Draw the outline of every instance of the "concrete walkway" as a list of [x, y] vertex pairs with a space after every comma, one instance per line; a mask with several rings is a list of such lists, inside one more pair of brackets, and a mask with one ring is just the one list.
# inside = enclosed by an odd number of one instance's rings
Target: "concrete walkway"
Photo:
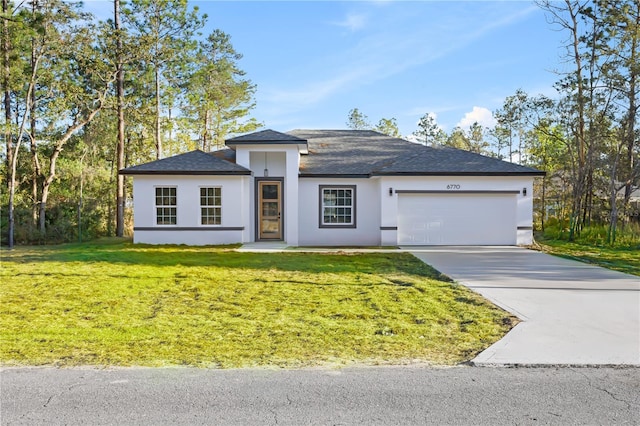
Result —
[[518, 316], [522, 321], [503, 338], [476, 357], [473, 362], [479, 365], [640, 365], [640, 278], [617, 272], [516, 247], [442, 247], [424, 248], [409, 247], [403, 248], [443, 273], [479, 293], [496, 304]]

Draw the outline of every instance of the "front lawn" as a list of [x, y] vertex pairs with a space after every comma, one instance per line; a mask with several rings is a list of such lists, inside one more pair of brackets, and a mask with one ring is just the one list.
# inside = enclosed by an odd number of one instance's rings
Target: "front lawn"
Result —
[[516, 320], [460, 285], [454, 284], [407, 253], [335, 254], [277, 253], [273, 254], [239, 253], [227, 248], [200, 248], [171, 246], [151, 247], [119, 242], [106, 244], [75, 244], [53, 247], [32, 247], [0, 252], [2, 259], [0, 274], [0, 362], [4, 365], [110, 365], [230, 367], [269, 366], [293, 367], [332, 364], [426, 362], [451, 365], [467, 360], [503, 336]]
[[640, 251], [638, 248], [593, 246], [584, 244], [575, 243], [559, 240], [544, 240], [538, 243], [542, 251], [555, 255], [588, 263], [623, 272], [640, 276]]

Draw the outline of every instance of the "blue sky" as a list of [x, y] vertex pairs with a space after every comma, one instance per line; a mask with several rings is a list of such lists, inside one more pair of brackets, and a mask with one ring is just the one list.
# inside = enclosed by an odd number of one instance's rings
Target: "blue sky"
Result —
[[[562, 68], [562, 35], [548, 24], [543, 13], [532, 1], [325, 1], [312, 2], [290, 1], [190, 1], [209, 17], [207, 25], [202, 31], [205, 36], [217, 27], [229, 34], [236, 50], [244, 55], [239, 65], [257, 86], [255, 118], [274, 130], [285, 131], [297, 128], [345, 128], [349, 109], [358, 108], [375, 124], [381, 118], [396, 118], [403, 136], [413, 132], [420, 117], [426, 113], [435, 113], [437, 121], [448, 132], [458, 124], [466, 128], [476, 120], [485, 125], [492, 125], [491, 111], [500, 107], [504, 99], [520, 88], [531, 94], [553, 94], [552, 84], [558, 79], [553, 71]], [[106, 19], [111, 13], [111, 2], [103, 0], [85, 1], [86, 8]]]

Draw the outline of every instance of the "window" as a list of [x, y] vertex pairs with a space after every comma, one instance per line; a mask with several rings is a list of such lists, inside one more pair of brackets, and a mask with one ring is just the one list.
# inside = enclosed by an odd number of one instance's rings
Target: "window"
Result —
[[204, 187], [200, 189], [201, 225], [221, 225], [221, 187]]
[[356, 227], [355, 218], [355, 186], [320, 186], [320, 227]]
[[155, 187], [155, 194], [156, 216], [158, 225], [177, 225], [176, 188], [174, 187]]

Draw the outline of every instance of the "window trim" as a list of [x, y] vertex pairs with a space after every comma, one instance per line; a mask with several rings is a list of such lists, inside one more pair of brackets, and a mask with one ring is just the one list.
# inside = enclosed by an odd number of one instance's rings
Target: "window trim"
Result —
[[[214, 185], [212, 186], [198, 186], [199, 210], [199, 226], [205, 227], [210, 226], [217, 227], [221, 227], [223, 222], [222, 199], [222, 185]], [[220, 204], [217, 206], [214, 205], [210, 206], [204, 206], [202, 203], [202, 195], [201, 190], [210, 188], [216, 188], [220, 190]], [[202, 221], [203, 218], [202, 211], [203, 208], [210, 208], [208, 207], [215, 208], [220, 208], [220, 224], [203, 224]]]
[[[154, 197], [155, 219], [155, 226], [162, 227], [174, 227], [178, 226], [178, 205], [177, 186], [173, 185], [158, 185], [154, 187]], [[157, 205], [157, 197], [158, 199], [157, 191], [159, 189], [175, 189], [175, 205]], [[159, 208], [166, 208], [175, 210], [175, 223], [158, 223], [159, 216], [158, 211]]]
[[[319, 185], [319, 228], [334, 228], [343, 229], [347, 228], [352, 229], [357, 227], [356, 221], [357, 217], [356, 213], [357, 197], [357, 185]], [[351, 209], [351, 216], [352, 220], [351, 223], [346, 223], [342, 224], [336, 223], [324, 223], [324, 197], [323, 197], [325, 189], [337, 189], [350, 190], [351, 192], [352, 205], [347, 207]]]

